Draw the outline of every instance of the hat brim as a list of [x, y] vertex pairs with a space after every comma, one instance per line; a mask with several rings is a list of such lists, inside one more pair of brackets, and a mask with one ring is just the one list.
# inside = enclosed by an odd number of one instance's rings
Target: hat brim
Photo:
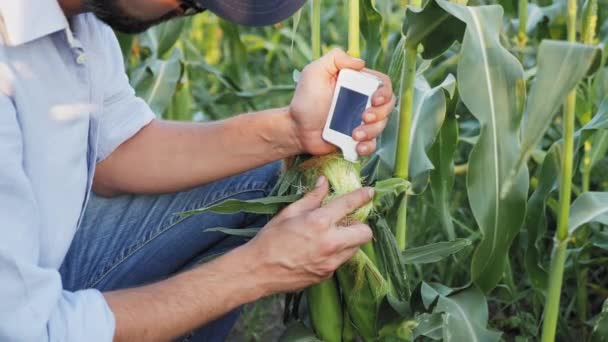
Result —
[[306, 0], [196, 0], [203, 6], [210, 11], [227, 20], [239, 24], [249, 26], [262, 26], [271, 25], [280, 22], [293, 15], [299, 9], [303, 6]]

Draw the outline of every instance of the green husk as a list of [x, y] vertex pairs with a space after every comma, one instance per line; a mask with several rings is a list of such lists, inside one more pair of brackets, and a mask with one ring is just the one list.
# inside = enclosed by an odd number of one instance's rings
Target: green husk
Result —
[[317, 336], [326, 342], [341, 342], [344, 320], [343, 312], [336, 280], [333, 277], [313, 286], [307, 288], [306, 293], [310, 315], [315, 332]]
[[[324, 156], [314, 157], [300, 165], [309, 184], [314, 184], [317, 178], [322, 175], [327, 178], [331, 186], [330, 192], [325, 201], [326, 203], [337, 197], [350, 193], [362, 187], [362, 181], [360, 175], [360, 164], [345, 160], [338, 152]], [[374, 204], [370, 202], [349, 215], [347, 218], [350, 222], [344, 222], [346, 226], [353, 222], [352, 220], [365, 223], [372, 212]]]
[[359, 335], [366, 341], [371, 341], [375, 339], [378, 331], [376, 325], [379, 307], [382, 299], [389, 291], [389, 285], [376, 267], [367, 256], [367, 255], [360, 250], [348, 262], [338, 269], [336, 273], [342, 293], [343, 300], [349, 315]]

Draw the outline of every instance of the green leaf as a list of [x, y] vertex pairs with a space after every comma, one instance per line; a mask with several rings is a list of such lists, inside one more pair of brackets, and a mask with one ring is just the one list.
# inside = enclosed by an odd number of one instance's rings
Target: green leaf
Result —
[[182, 65], [180, 61], [180, 55], [178, 50], [174, 50], [174, 52], [169, 60], [151, 59], [134, 72], [131, 78], [131, 85], [135, 88], [137, 95], [143, 99], [150, 107], [159, 118], [170, 105], [182, 73]]
[[206, 229], [205, 232], [218, 232], [233, 236], [236, 236], [247, 237], [251, 238], [257, 235], [261, 228], [226, 228], [216, 227], [218, 228], [214, 228]]
[[517, 162], [504, 185], [503, 191], [507, 191], [520, 169], [528, 160], [532, 152], [550, 125], [554, 116], [562, 104], [565, 97], [590, 71], [593, 65], [597, 65], [598, 59], [601, 55], [601, 50], [596, 46], [560, 41], [545, 40], [540, 44], [538, 56], [538, 71], [527, 102], [522, 123], [523, 131], [522, 145]]
[[415, 47], [422, 43], [424, 49], [421, 56], [426, 59], [431, 59], [438, 56], [450, 47], [456, 41], [461, 41], [465, 30], [465, 25], [459, 20], [443, 8], [435, 1], [431, 0], [427, 4], [423, 9], [416, 9], [410, 6], [406, 11], [406, 16], [403, 24], [402, 31], [406, 39], [406, 46], [411, 47]]
[[572, 204], [570, 210], [570, 215], [568, 223], [568, 230], [570, 235], [573, 235], [577, 229], [587, 223], [596, 222], [606, 225], [608, 225], [608, 192], [585, 192], [578, 197]]
[[526, 216], [524, 226], [527, 231], [527, 245], [524, 258], [524, 265], [527, 271], [533, 286], [538, 290], [543, 291], [547, 289], [548, 274], [541, 264], [541, 256], [546, 252], [542, 249], [544, 233], [547, 227], [547, 221], [545, 212], [547, 201], [551, 193], [557, 186], [560, 171], [561, 155], [561, 150], [562, 146], [554, 143], [547, 153], [545, 157], [538, 173], [538, 185], [528, 201]]
[[459, 342], [463, 341], [478, 342], [484, 342], [497, 341], [501, 338], [501, 333], [489, 330], [486, 328], [488, 320], [488, 309], [485, 296], [478, 288], [474, 286], [446, 297], [441, 295], [434, 310], [434, 313], [443, 312], [443, 341], [448, 342]]
[[185, 217], [206, 212], [212, 212], [226, 214], [232, 214], [241, 212], [245, 212], [257, 214], [275, 214], [283, 207], [296, 201], [302, 197], [301, 193], [296, 195], [280, 196], [272, 196], [263, 198], [248, 200], [228, 199], [216, 204], [206, 207], [180, 213], [180, 216]]
[[419, 322], [417, 326], [414, 330], [413, 335], [414, 340], [418, 337], [424, 336], [433, 340], [441, 340], [443, 336], [443, 317], [441, 313], [424, 313], [419, 316], [415, 319]]
[[396, 197], [403, 193], [407, 192], [410, 188], [410, 184], [408, 181], [401, 178], [391, 178], [382, 180], [376, 182], [374, 186], [374, 197], [373, 201], [375, 206], [377, 207], [382, 205], [382, 201], [385, 197], [390, 196]]
[[376, 248], [377, 252], [380, 256], [384, 270], [385, 277], [389, 280], [399, 300], [407, 300], [410, 296], [410, 291], [407, 279], [408, 277], [405, 265], [402, 261], [397, 242], [388, 224], [384, 218], [379, 218], [376, 222], [374, 232], [378, 248]]
[[150, 49], [156, 57], [161, 58], [173, 47], [178, 40], [182, 32], [186, 22], [186, 20], [170, 20], [154, 26], [139, 35], [140, 39], [141, 45]]
[[434, 203], [439, 215], [439, 218], [449, 240], [454, 240], [456, 237], [455, 231], [450, 212], [450, 197], [453, 187], [455, 178], [454, 169], [454, 156], [458, 142], [458, 123], [455, 116], [448, 114], [434, 144], [429, 151], [429, 158], [435, 167], [430, 173], [430, 185]]
[[603, 304], [602, 312], [597, 316], [593, 330], [590, 338], [590, 342], [604, 342], [608, 341], [608, 299], [606, 299]]
[[489, 291], [496, 286], [502, 276], [509, 248], [524, 221], [528, 184], [527, 170], [523, 169], [518, 174], [512, 188], [502, 198], [500, 192], [508, 173], [514, 165], [519, 148], [519, 126], [525, 89], [523, 70], [517, 59], [500, 44], [499, 33], [503, 21], [501, 6], [489, 6], [469, 7], [458, 5], [442, 0], [437, 0], [441, 7], [467, 24], [458, 65], [458, 87], [461, 100], [479, 121], [481, 126], [480, 136], [470, 155], [467, 177], [467, 187], [471, 209], [482, 233], [482, 239], [473, 257], [471, 268], [471, 279], [485, 291]]
[[301, 322], [297, 321], [294, 321], [287, 326], [285, 330], [279, 338], [279, 342], [324, 342], [317, 338], [313, 331], [307, 327]]
[[359, 20], [360, 24], [360, 30], [365, 40], [365, 49], [363, 52], [363, 58], [367, 61], [368, 65], [375, 65], [375, 62], [381, 50], [381, 45], [382, 39], [381, 35], [382, 21], [382, 17], [375, 5], [376, 0], [364, 0], [360, 2], [360, 16]]
[[402, 262], [406, 264], [424, 264], [437, 262], [460, 251], [471, 244], [471, 241], [467, 239], [455, 239], [457, 240], [434, 243], [418, 247], [406, 249], [402, 254]]
[[438, 86], [431, 89], [423, 78], [419, 76], [414, 92], [413, 110], [412, 117], [410, 139], [409, 145], [411, 149], [409, 156], [409, 174], [412, 180], [415, 191], [421, 193], [428, 183], [429, 173], [434, 167], [432, 163], [426, 154], [435, 140], [444, 120], [447, 108], [446, 95], [453, 96], [456, 84], [456, 80], [450, 73], [443, 82]]

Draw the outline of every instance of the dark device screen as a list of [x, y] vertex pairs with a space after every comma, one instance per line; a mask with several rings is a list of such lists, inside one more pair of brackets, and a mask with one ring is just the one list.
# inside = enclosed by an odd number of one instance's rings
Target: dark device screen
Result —
[[351, 136], [354, 129], [360, 125], [362, 121], [362, 115], [365, 110], [368, 99], [367, 95], [358, 92], [344, 87], [340, 87], [340, 92], [339, 92], [332, 119], [330, 123], [330, 128], [348, 136]]

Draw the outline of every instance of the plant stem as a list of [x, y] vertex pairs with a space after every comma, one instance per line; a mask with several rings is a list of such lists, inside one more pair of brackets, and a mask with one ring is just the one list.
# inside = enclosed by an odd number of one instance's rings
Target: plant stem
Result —
[[[409, 163], [411, 124], [413, 112], [413, 105], [414, 85], [416, 73], [417, 51], [417, 47], [405, 47], [405, 54], [402, 81], [402, 95], [400, 100], [399, 121], [395, 167], [394, 173], [396, 177], [399, 177], [407, 180], [409, 176]], [[399, 206], [398, 219], [395, 233], [397, 244], [401, 250], [405, 250], [406, 245], [407, 215], [407, 194], [404, 194]]]
[[[349, 11], [348, 44], [348, 54], [359, 59], [360, 55], [360, 39], [359, 6], [359, 0], [349, 0]], [[374, 265], [378, 265], [378, 261], [374, 247], [373, 242], [369, 242], [362, 245], [361, 249], [372, 262]], [[314, 1], [320, 2], [320, 0], [316, 0]]]
[[[568, 240], [563, 241], [555, 240], [554, 250], [552, 254], [551, 269], [549, 277], [549, 289], [547, 295], [547, 304], [545, 308], [544, 320], [542, 336], [542, 342], [555, 342], [556, 329], [559, 312], [559, 305], [561, 293], [561, 285], [563, 280], [564, 266], [566, 259], [566, 255]], [[553, 285], [558, 284], [557, 287]]]
[[519, 28], [517, 38], [518, 47], [523, 51], [520, 54], [520, 59], [523, 63], [524, 55], [523, 50], [527, 44], [528, 38], [526, 30], [527, 23], [528, 1], [526, 0], [519, 0], [518, 8], [519, 24]]
[[[542, 337], [542, 342], [553, 342], [555, 338], [560, 306], [560, 299], [566, 255], [566, 249], [569, 241], [568, 230], [568, 223], [571, 195], [574, 140], [574, 132], [576, 101], [576, 90], [573, 90], [567, 97], [564, 109], [563, 128], [564, 152], [562, 163], [559, 198], [558, 226], [555, 239], [550, 271], [549, 287], [547, 297], [547, 302], [545, 307]], [[568, 0], [568, 42], [576, 42], [576, 26], [577, 0]]]
[[348, 54], [359, 59], [360, 55], [360, 41], [359, 12], [359, 0], [349, 0], [349, 4], [348, 37]]
[[[578, 316], [581, 321], [586, 321], [589, 308], [588, 303], [587, 278], [587, 267], [580, 268], [577, 263], [576, 271], [577, 275], [577, 286], [576, 297]], [[582, 41], [586, 44], [594, 44], [597, 22], [597, 17], [598, 7], [597, 0], [589, 0], [584, 11], [582, 34]], [[592, 144], [590, 140], [584, 141], [584, 155], [582, 165], [582, 191], [586, 192], [590, 190], [591, 158]], [[581, 229], [577, 235], [577, 245], [582, 245], [587, 239], [586, 229]], [[583, 253], [577, 258], [579, 259], [587, 257], [589, 253]], [[589, 101], [589, 113], [593, 112], [592, 111], [593, 104]], [[587, 120], [592, 116], [588, 115]]]
[[313, 60], [319, 59], [321, 56], [321, 35], [320, 31], [321, 21], [321, 0], [312, 0], [311, 3], [312, 10], [311, 23], [311, 35], [312, 39], [311, 43], [312, 47], [312, 54]]
[[405, 47], [405, 55], [402, 82], [402, 93], [400, 101], [399, 120], [399, 131], [398, 135], [396, 159], [394, 172], [395, 176], [405, 179], [409, 178], [409, 162], [411, 123], [413, 112], [413, 105], [414, 85], [416, 73], [416, 66], [417, 48]]

